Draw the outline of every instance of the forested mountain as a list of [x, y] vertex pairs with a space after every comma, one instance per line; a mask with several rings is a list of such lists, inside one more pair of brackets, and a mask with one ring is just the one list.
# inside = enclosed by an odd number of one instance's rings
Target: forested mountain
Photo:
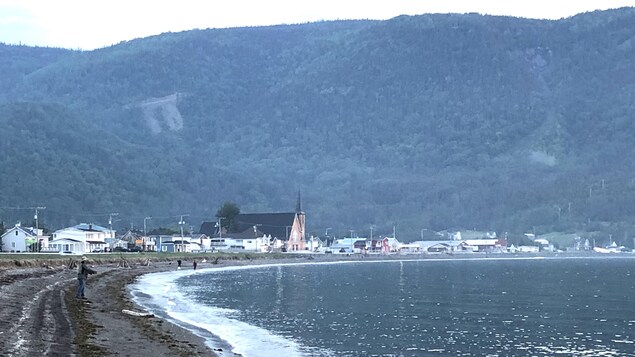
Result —
[[[634, 145], [635, 57], [635, 8], [588, 13], [557, 21], [537, 20], [471, 14], [404, 16], [385, 21], [340, 21], [265, 27], [197, 30], [163, 34], [88, 52], [0, 45], [0, 118], [3, 141], [1, 145], [0, 207], [47, 205], [44, 216], [52, 227], [91, 219], [105, 225], [104, 213], [119, 212], [120, 225], [140, 224], [145, 216], [165, 217], [186, 214], [192, 226], [211, 218], [224, 201], [235, 201], [243, 212], [293, 211], [298, 190], [302, 195], [309, 233], [320, 234], [328, 227], [341, 236], [353, 229], [362, 236], [374, 225], [376, 233], [390, 233], [395, 226], [400, 239], [415, 240], [423, 228], [434, 230], [472, 228], [510, 232], [600, 231], [631, 246], [635, 213]], [[0, 210], [4, 222], [15, 217], [16, 211]]]

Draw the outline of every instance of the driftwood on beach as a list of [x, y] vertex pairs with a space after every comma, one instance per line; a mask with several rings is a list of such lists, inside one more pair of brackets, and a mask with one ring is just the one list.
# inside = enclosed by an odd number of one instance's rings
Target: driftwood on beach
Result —
[[153, 317], [154, 315], [154, 314], [146, 312], [141, 312], [124, 309], [122, 309], [122, 313], [127, 314], [132, 316], [141, 317]]

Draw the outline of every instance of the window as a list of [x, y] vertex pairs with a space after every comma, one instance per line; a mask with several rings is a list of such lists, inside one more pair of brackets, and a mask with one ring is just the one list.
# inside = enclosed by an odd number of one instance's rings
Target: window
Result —
[[161, 247], [161, 251], [163, 252], [167, 252], [167, 245], [166, 247], [165, 245]]
[[18, 232], [16, 229], [15, 234], [17, 236], [18, 236]]
[[11, 244], [12, 248], [15, 248], [16, 246], [16, 242], [12, 242]]

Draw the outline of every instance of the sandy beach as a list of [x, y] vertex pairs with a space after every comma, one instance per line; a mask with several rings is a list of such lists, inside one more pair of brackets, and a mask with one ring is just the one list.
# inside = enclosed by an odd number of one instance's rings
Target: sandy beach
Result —
[[[31, 267], [6, 267], [0, 270], [0, 312], [5, 323], [0, 324], [0, 351], [9, 356], [217, 356], [219, 351], [214, 351], [207, 346], [202, 339], [183, 329], [154, 316], [135, 316], [122, 311], [143, 312], [131, 301], [127, 288], [139, 275], [176, 269], [176, 261], [149, 262], [131, 259], [126, 262], [128, 267], [120, 267], [118, 263], [90, 264], [98, 273], [89, 277], [86, 286], [87, 300], [75, 299], [77, 282], [75, 269], [70, 268], [62, 260], [55, 265]], [[271, 260], [263, 259], [256, 261], [225, 260], [198, 263], [198, 269], [212, 268], [216, 266], [251, 264], [263, 264]], [[192, 262], [183, 261], [183, 269], [192, 269]]]
[[[6, 356], [83, 356], [87, 357], [112, 356], [229, 356], [229, 351], [215, 351], [208, 347], [201, 338], [173, 324], [153, 316], [134, 316], [122, 311], [126, 310], [144, 313], [132, 301], [127, 288], [139, 275], [176, 269], [176, 261], [147, 262], [140, 259], [128, 259], [126, 268], [112, 262], [91, 262], [90, 266], [98, 272], [88, 277], [86, 287], [87, 300], [75, 299], [76, 283], [76, 269], [70, 268], [61, 261], [55, 265], [31, 267], [3, 267], [0, 271], [0, 313], [5, 323], [0, 324], [0, 350]], [[197, 269], [212, 269], [219, 266], [265, 264], [273, 262], [296, 262], [316, 259], [303, 256], [291, 256], [287, 259], [227, 260], [199, 262]], [[183, 269], [192, 269], [192, 262], [183, 260]], [[323, 257], [318, 260], [330, 259]]]

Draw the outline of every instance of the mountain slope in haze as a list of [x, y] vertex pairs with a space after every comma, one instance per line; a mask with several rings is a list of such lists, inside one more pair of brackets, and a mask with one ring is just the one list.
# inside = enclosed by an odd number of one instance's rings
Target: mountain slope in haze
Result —
[[[341, 235], [355, 228], [362, 236], [371, 224], [387, 234], [396, 225], [407, 241], [416, 238], [420, 229], [479, 228], [522, 233], [527, 230], [610, 230], [623, 236], [633, 222], [633, 189], [630, 139], [635, 132], [632, 115], [635, 77], [635, 10], [628, 8], [584, 14], [557, 21], [548, 21], [474, 15], [437, 15], [403, 16], [385, 21], [338, 21], [300, 25], [192, 31], [155, 36], [89, 52], [74, 53], [19, 77], [1, 97], [9, 117], [15, 105], [41, 106], [52, 123], [70, 118], [86, 127], [70, 134], [67, 142], [91, 143], [91, 132], [107, 140], [89, 166], [102, 180], [95, 183], [105, 202], [75, 203], [85, 212], [124, 212], [138, 220], [146, 216], [192, 214], [192, 221], [210, 218], [223, 201], [234, 200], [244, 212], [293, 210], [296, 191], [300, 190], [315, 234], [330, 226]], [[49, 184], [60, 188], [70, 181], [87, 181], [86, 167], [63, 163], [78, 152], [53, 145], [47, 155], [60, 156], [60, 161], [38, 160], [43, 167], [55, 162], [66, 170], [50, 171]], [[2, 188], [6, 206], [20, 199], [49, 202], [60, 194], [8, 195], [16, 184], [8, 178]], [[11, 164], [28, 161], [32, 141], [13, 150]], [[7, 134], [17, 126], [15, 119], [5, 129]], [[57, 136], [53, 126], [45, 137]], [[69, 169], [77, 178], [64, 174]]]

